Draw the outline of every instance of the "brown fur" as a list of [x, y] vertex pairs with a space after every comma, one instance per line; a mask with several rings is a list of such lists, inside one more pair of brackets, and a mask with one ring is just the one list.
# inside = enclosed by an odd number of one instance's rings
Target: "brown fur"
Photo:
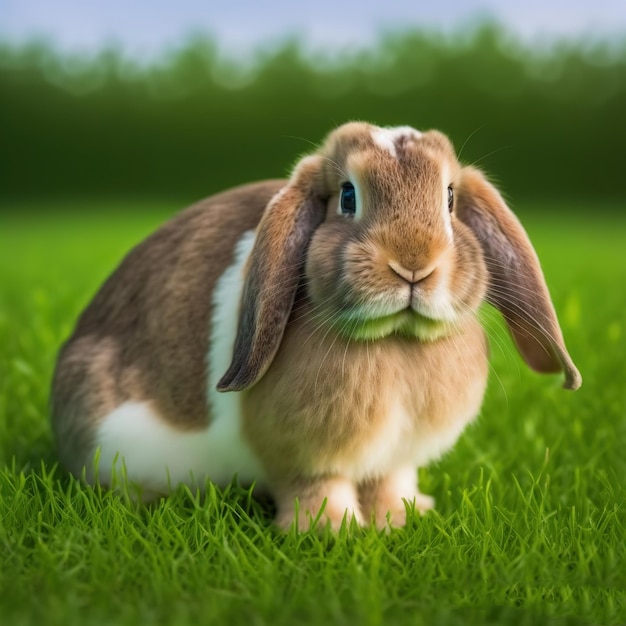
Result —
[[[440, 133], [387, 135], [396, 139], [391, 149], [376, 141], [369, 124], [351, 122], [330, 134], [320, 151], [300, 161], [288, 183], [274, 182], [239, 188], [186, 210], [132, 252], [88, 307], [60, 357], [53, 390], [53, 417], [63, 460], [73, 469], [85, 461], [90, 435], [98, 418], [128, 399], [154, 402], [157, 414], [180, 429], [199, 429], [208, 425], [205, 359], [209, 349], [212, 289], [233, 258], [233, 249], [243, 232], [258, 226], [256, 241], [248, 261], [238, 329], [231, 365], [217, 389], [242, 391], [243, 433], [262, 463], [278, 505], [278, 522], [286, 528], [295, 520], [294, 498], [300, 499], [300, 525], [305, 527], [327, 498], [325, 519], [337, 528], [346, 514], [361, 522], [373, 517], [378, 525], [404, 523], [404, 498], [422, 511], [433, 503], [397, 477], [442, 454], [479, 410], [487, 378], [487, 344], [475, 314], [485, 296], [503, 312], [523, 357], [539, 371], [566, 370], [566, 386], [576, 388], [581, 380], [566, 350], [538, 261], [524, 232], [495, 189], [475, 170], [459, 166], [448, 138]], [[347, 218], [338, 212], [342, 184], [350, 179], [359, 190], [359, 218]], [[448, 219], [446, 193], [448, 184], [456, 191], [454, 214]], [[534, 302], [520, 304], [519, 293], [538, 293]]]
[[[370, 126], [350, 123], [332, 134], [320, 152], [321, 186], [318, 173], [311, 175], [309, 188], [301, 196], [301, 202], [313, 203], [313, 197], [329, 198], [326, 219], [313, 234], [306, 262], [305, 284], [279, 348], [264, 376], [244, 395], [245, 434], [267, 470], [279, 502], [279, 519], [288, 520], [294, 492], [314, 494], [303, 501], [313, 517], [319, 502], [319, 481], [330, 490], [333, 476], [346, 478], [375, 440], [383, 440], [391, 424], [389, 411], [394, 401], [405, 408], [411, 419], [402, 437], [417, 444], [425, 429], [444, 432], [456, 420], [468, 420], [478, 412], [486, 380], [487, 344], [474, 316], [487, 288], [487, 266], [498, 277], [498, 257], [505, 263], [507, 254], [517, 254], [531, 267], [529, 274], [534, 282], [521, 287], [545, 289], [538, 261], [521, 227], [489, 185], [458, 165], [449, 141], [439, 133], [426, 133], [418, 142], [404, 136], [394, 156], [371, 140]], [[422, 342], [394, 336], [371, 342], [355, 341], [336, 330], [331, 323], [344, 309], [386, 294], [386, 303], [393, 302], [398, 284], [406, 282], [393, 267], [397, 263], [405, 271], [425, 277], [419, 282], [426, 299], [446, 279], [457, 320], [438, 341]], [[459, 193], [456, 205], [462, 219], [468, 215], [471, 200], [484, 211], [488, 206], [509, 236], [497, 251], [485, 246], [480, 220], [452, 220], [455, 243], [450, 243], [441, 214], [442, 172], [445, 166]], [[362, 191], [361, 220], [347, 220], [336, 213], [341, 184], [349, 178], [358, 180]], [[380, 502], [401, 501], [397, 494], [389, 494], [384, 477], [363, 475], [351, 479], [376, 486], [374, 499], [361, 495], [379, 522], [386, 507]], [[549, 301], [545, 299], [525, 315], [530, 325], [539, 314], [539, 324], [550, 323], [559, 328]], [[289, 221], [275, 234], [281, 242], [289, 241]], [[518, 289], [517, 275], [506, 275], [511, 290]], [[552, 338], [566, 355], [561, 336], [553, 331]], [[516, 336], [520, 333], [505, 308], [506, 317]], [[326, 514], [333, 526], [341, 521], [331, 511]], [[238, 345], [252, 345], [253, 333]], [[485, 266], [480, 243], [488, 258]], [[414, 500], [424, 499], [415, 489]], [[272, 279], [262, 287], [271, 290]]]
[[509, 211], [500, 195], [476, 169], [467, 167], [463, 170], [457, 212], [462, 220], [471, 227], [483, 247], [490, 277], [488, 300], [502, 312], [520, 352], [530, 366], [540, 372], [565, 372], [564, 388], [577, 389], [583, 381], [566, 350], [563, 338], [537, 256], [517, 218]]
[[319, 157], [308, 157], [299, 164], [288, 187], [275, 197], [265, 211], [260, 224], [257, 238], [247, 266], [247, 278], [244, 292], [240, 328], [234, 349], [232, 364], [218, 384], [219, 391], [238, 391], [250, 386], [263, 375], [278, 349], [294, 300], [308, 243], [312, 233], [324, 218], [325, 204], [319, 197], [311, 192], [319, 166]]
[[51, 407], [53, 427], [60, 457], [65, 466], [78, 474], [92, 452], [92, 435], [99, 419], [127, 400], [151, 400], [158, 414], [181, 429], [199, 429], [208, 425], [206, 358], [211, 327], [212, 295], [217, 280], [232, 261], [234, 246], [244, 232], [256, 227], [270, 198], [284, 185], [284, 181], [269, 181], [242, 187], [201, 202], [182, 212], [131, 251], [102, 287], [80, 318], [72, 336], [60, 352], [52, 388]]
[[[390, 418], [388, 407], [396, 403], [404, 405], [411, 419], [402, 435], [403, 440], [414, 443], [427, 434], [445, 429], [457, 419], [468, 421], [478, 413], [487, 376], [487, 349], [484, 335], [476, 320], [469, 320], [456, 336], [430, 343], [409, 341], [397, 336], [371, 342], [350, 342], [321, 325], [308, 304], [306, 310], [299, 308], [293, 313], [299, 323], [289, 324], [279, 351], [265, 376], [246, 393], [244, 401], [244, 422], [245, 434], [266, 468], [278, 501], [280, 515], [284, 519], [292, 509], [293, 483], [301, 487], [309, 479], [315, 482], [322, 476], [345, 476], [357, 458], [362, 456], [374, 441], [385, 441]], [[404, 460], [407, 464], [413, 461], [408, 451]], [[364, 476], [354, 482], [367, 482], [369, 477]], [[424, 457], [422, 464], [432, 459]]]

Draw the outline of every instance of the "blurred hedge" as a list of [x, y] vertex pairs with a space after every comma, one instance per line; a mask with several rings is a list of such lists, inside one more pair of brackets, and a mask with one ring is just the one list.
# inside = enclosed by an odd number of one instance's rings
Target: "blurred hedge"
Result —
[[375, 48], [329, 59], [305, 54], [296, 41], [287, 42], [247, 63], [225, 59], [209, 39], [193, 39], [165, 59], [142, 68], [110, 49], [89, 60], [60, 54], [46, 44], [31, 44], [18, 48], [0, 44], [0, 135], [1, 139], [0, 200], [7, 201], [102, 196], [164, 198], [189, 201], [230, 185], [258, 178], [283, 176], [297, 155], [310, 149], [333, 126], [349, 119], [364, 119], [385, 125], [410, 124], [422, 129], [436, 126], [450, 135], [466, 162], [477, 162], [498, 180], [507, 194], [513, 198], [561, 200], [559, 204], [608, 201], [623, 198], [624, 154], [626, 143], [626, 44], [622, 41], [611, 45], [557, 42], [538, 50], [512, 43], [496, 26], [486, 25], [447, 38], [422, 31], [383, 37]]

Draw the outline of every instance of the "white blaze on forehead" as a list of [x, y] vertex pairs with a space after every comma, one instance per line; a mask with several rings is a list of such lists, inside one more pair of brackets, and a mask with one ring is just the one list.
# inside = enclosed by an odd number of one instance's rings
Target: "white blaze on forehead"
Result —
[[421, 137], [422, 133], [411, 127], [407, 126], [397, 126], [399, 127], [379, 128], [375, 128], [371, 133], [374, 141], [378, 146], [384, 149], [388, 152], [395, 158], [397, 158], [396, 142], [402, 138], [417, 140]]
[[450, 211], [448, 205], [448, 187], [450, 184], [450, 174], [448, 165], [445, 162], [442, 166], [443, 199], [442, 204], [442, 211], [446, 233], [451, 242], [453, 238], [453, 232]]

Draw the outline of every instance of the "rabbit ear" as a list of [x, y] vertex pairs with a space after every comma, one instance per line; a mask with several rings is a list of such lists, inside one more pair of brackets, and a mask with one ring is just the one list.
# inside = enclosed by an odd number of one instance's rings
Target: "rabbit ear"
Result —
[[474, 233], [482, 247], [489, 274], [487, 300], [502, 312], [520, 353], [531, 368], [540, 372], [565, 372], [564, 389], [577, 389], [582, 384], [582, 379], [566, 349], [563, 338], [537, 256], [523, 227], [496, 190], [477, 169], [466, 167], [460, 173], [460, 184], [455, 187], [456, 202], [455, 213]]
[[248, 272], [244, 285], [242, 303], [232, 362], [217, 386], [218, 391], [239, 391], [254, 385], [269, 367], [279, 347], [294, 301], [302, 270], [309, 241], [316, 227], [322, 222], [325, 215], [325, 204], [315, 192], [315, 183], [320, 174], [321, 157], [309, 156], [301, 160], [294, 171], [288, 184], [272, 198], [265, 210], [257, 231], [256, 239], [247, 266]]

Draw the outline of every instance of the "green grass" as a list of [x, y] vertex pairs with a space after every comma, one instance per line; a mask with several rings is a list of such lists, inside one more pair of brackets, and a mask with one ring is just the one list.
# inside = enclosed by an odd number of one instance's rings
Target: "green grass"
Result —
[[624, 359], [626, 324], [626, 221], [622, 218], [533, 212], [524, 220], [541, 256], [572, 356], [583, 374], [585, 386], [577, 393], [561, 391], [558, 379], [538, 376], [526, 370], [493, 313], [487, 314], [493, 337], [492, 377], [481, 417], [443, 460], [421, 471], [421, 486], [437, 499], [437, 510], [423, 518], [412, 517], [406, 529], [383, 533], [370, 529], [353, 529], [334, 536], [326, 532], [282, 535], [271, 526], [271, 510], [234, 486], [222, 493], [210, 488], [205, 499], [182, 489], [151, 507], [136, 506], [121, 495], [85, 488], [56, 469], [45, 407], [56, 351], [83, 306], [124, 252], [169, 214], [166, 207], [138, 213], [102, 205], [69, 212], [0, 215], [0, 624], [298, 624], [414, 624], [525, 623], [617, 624], [626, 622], [626, 367]]

